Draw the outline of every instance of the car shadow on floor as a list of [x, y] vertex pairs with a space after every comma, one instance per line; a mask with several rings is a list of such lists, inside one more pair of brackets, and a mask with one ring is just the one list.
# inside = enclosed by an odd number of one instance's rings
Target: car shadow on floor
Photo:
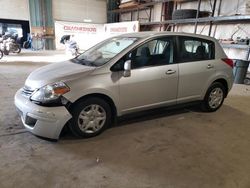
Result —
[[134, 113], [120, 117], [119, 119], [118, 117], [117, 123], [113, 126], [110, 127], [113, 128], [111, 127], [123, 126], [134, 123], [152, 120], [165, 117], [172, 116], [185, 113], [194, 112], [200, 112], [202, 113], [199, 106], [195, 103], [196, 104], [180, 105], [172, 107], [157, 108], [157, 109], [148, 110], [140, 112]]
[[[160, 108], [134, 113], [117, 118], [117, 120], [107, 129], [111, 129], [123, 126], [126, 126], [135, 123], [141, 122], [148, 121], [161, 118], [166, 117], [187, 113], [194, 112], [202, 113], [201, 109], [197, 103], [189, 103], [191, 104], [179, 105], [172, 107], [168, 107]], [[61, 134], [60, 139], [65, 140], [70, 140], [83, 139], [81, 138], [76, 138], [71, 132], [68, 127], [69, 126], [65, 126]]]

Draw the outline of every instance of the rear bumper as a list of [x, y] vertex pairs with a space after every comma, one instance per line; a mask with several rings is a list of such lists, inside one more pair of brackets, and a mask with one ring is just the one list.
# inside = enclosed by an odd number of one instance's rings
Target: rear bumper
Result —
[[234, 77], [233, 72], [230, 77], [229, 77], [227, 81], [228, 87], [228, 94], [231, 89], [232, 89], [234, 81]]
[[15, 105], [25, 127], [28, 130], [34, 134], [38, 136], [44, 137], [52, 139], [58, 139], [62, 130], [64, 126], [72, 116], [64, 106], [58, 107], [45, 107], [37, 105], [33, 103], [27, 98], [26, 98], [21, 94], [21, 90], [18, 90], [15, 96]]

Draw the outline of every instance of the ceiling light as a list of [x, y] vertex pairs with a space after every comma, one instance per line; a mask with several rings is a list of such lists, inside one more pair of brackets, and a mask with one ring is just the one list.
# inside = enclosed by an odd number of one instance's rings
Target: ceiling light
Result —
[[93, 21], [90, 19], [85, 19], [82, 21], [87, 22], [88, 22], [88, 23]]

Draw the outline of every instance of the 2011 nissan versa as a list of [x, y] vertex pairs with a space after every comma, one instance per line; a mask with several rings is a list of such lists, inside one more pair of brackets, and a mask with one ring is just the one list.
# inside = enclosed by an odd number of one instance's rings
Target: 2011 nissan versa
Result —
[[96, 136], [107, 128], [113, 121], [115, 117], [138, 111], [196, 101], [201, 101], [202, 109], [211, 113], [219, 109], [232, 86], [233, 80], [233, 75], [232, 71], [233, 61], [226, 56], [222, 48], [216, 39], [206, 36], [183, 33], [159, 32], [140, 32], [113, 37], [98, 44], [77, 57], [71, 60], [42, 67], [31, 73], [27, 79], [24, 86], [15, 94], [15, 104], [24, 125], [31, 132], [36, 135], [53, 139], [58, 139], [63, 127], [68, 123], [71, 130], [76, 136], [89, 137]]

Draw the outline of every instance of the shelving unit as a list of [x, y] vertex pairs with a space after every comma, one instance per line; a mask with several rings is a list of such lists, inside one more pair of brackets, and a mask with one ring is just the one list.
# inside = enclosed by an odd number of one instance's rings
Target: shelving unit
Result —
[[[140, 23], [140, 25], [145, 26], [162, 25], [173, 24], [171, 25], [184, 24], [195, 24], [196, 28], [198, 23], [205, 23], [209, 22], [210, 26], [214, 23], [220, 23], [222, 24], [230, 22], [243, 22], [250, 21], [250, 16], [248, 15], [244, 16], [240, 15], [232, 16], [220, 16], [214, 17], [215, 8], [218, 0], [214, 0], [213, 6], [212, 9], [212, 13], [211, 17], [205, 17], [199, 18], [198, 13], [199, 15], [200, 8], [200, 4], [202, 0], [157, 0], [147, 3], [140, 3], [135, 7], [123, 9], [117, 9], [109, 11], [110, 14], [115, 13], [119, 13], [119, 14], [123, 13], [127, 13], [138, 12], [138, 16], [139, 15], [139, 11], [144, 10], [150, 10], [149, 14], [148, 22]], [[151, 21], [152, 14], [152, 7], [157, 4], [162, 3], [173, 2], [177, 3], [188, 2], [192, 2], [194, 1], [198, 1], [197, 14], [196, 18], [187, 19], [169, 20], [155, 21]], [[219, 8], [221, 5], [221, 1], [223, 0], [219, 0]], [[138, 20], [141, 17], [137, 16]], [[196, 29], [195, 27], [195, 31], [196, 33]], [[177, 7], [173, 8], [176, 9], [176, 8]]]
[[[213, 24], [223, 24], [245, 22], [243, 23], [250, 22], [250, 15], [246, 15], [224, 16], [215, 16], [215, 8], [218, 7], [218, 11], [217, 15], [220, 15], [221, 4], [223, 0], [214, 0], [211, 6], [211, 17], [199, 17], [199, 14], [202, 0], [156, 0], [151, 2], [146, 3], [142, 3], [138, 0], [138, 5], [129, 8], [119, 9], [108, 11], [109, 14], [116, 14], [120, 15], [124, 13], [131, 13], [131, 22], [133, 17], [132, 14], [137, 12], [137, 20], [140, 21], [140, 11], [147, 11], [148, 17], [146, 21], [140, 23], [141, 26], [148, 28], [155, 26], [160, 26], [160, 32], [162, 28], [170, 28], [166, 26], [172, 27], [174, 31], [175, 26], [179, 25], [192, 24], [194, 25], [194, 33], [196, 33], [198, 24], [204, 23], [209, 25], [209, 35], [211, 35], [211, 29]], [[176, 10], [179, 3], [188, 2], [194, 2], [198, 2], [196, 7], [197, 11], [196, 18], [182, 19], [175, 20], [169, 19], [164, 19], [163, 13], [165, 4], [171, 2], [173, 7], [172, 11]], [[152, 21], [152, 10], [155, 4], [162, 4], [161, 16], [160, 21]], [[248, 45], [232, 44], [222, 44], [223, 48], [232, 48], [250, 50], [250, 48]]]
[[235, 44], [229, 44], [221, 43], [221, 45], [223, 48], [227, 48], [242, 49], [249, 50], [250, 48], [250, 46], [249, 45]]
[[137, 7], [122, 9], [117, 9], [109, 11], [109, 13], [124, 13], [128, 12], [141, 10], [146, 9], [152, 7], [152, 6], [160, 3], [173, 2], [189, 2], [198, 1], [196, 0], [155, 0], [157, 1], [153, 1], [148, 3], [142, 3], [136, 6]]
[[[166, 27], [164, 26], [171, 24], [171, 25], [182, 24], [191, 23], [195, 23], [195, 34], [196, 32], [198, 23], [206, 22], [210, 22], [210, 29], [212, 25], [212, 22], [216, 20], [217, 19], [211, 19], [211, 17], [207, 18], [199, 18], [200, 6], [202, 0], [156, 0], [151, 2], [145, 3], [141, 3], [140, 0], [139, 0], [137, 5], [133, 7], [129, 8], [117, 9], [108, 11], [108, 14], [119, 14], [121, 18], [121, 13], [131, 13], [131, 20], [129, 21], [132, 21], [132, 14], [137, 11], [137, 18], [138, 22], [140, 20], [140, 16], [139, 12], [143, 10], [146, 11], [150, 11], [148, 12], [147, 13], [148, 17], [147, 22], [141, 23], [139, 24], [142, 26], [151, 26], [158, 25]], [[164, 7], [166, 2], [167, 3], [174, 2], [176, 6], [173, 6], [173, 10], [177, 9], [177, 3], [188, 2], [195, 2], [193, 1], [198, 1], [197, 14], [196, 18], [192, 19], [172, 20], [170, 19], [166, 20], [162, 19], [163, 15]], [[157, 4], [161, 4], [160, 3], [162, 4], [161, 18], [159, 22], [152, 22], [151, 18], [152, 16], [152, 7]], [[212, 18], [213, 18], [217, 1], [218, 0], [214, 0], [214, 3], [212, 9]]]
[[168, 20], [160, 22], [155, 22], [141, 23], [141, 25], [153, 25], [170, 24], [190, 24], [198, 22], [198, 23], [215, 22], [213, 23], [218, 22], [222, 23], [229, 22], [238, 22], [236, 23], [243, 21], [250, 21], [250, 16], [217, 16], [219, 17], [214, 17], [196, 18], [184, 19], [172, 20]]

